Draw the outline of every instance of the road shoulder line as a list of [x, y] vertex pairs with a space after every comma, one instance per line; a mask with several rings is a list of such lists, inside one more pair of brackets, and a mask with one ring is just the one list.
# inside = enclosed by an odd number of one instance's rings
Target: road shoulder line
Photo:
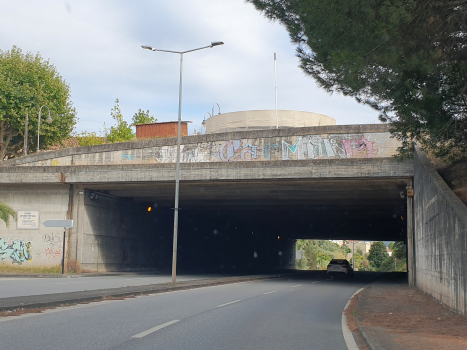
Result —
[[342, 330], [345, 342], [348, 349], [349, 350], [359, 350], [359, 349], [352, 334], [352, 333], [348, 327], [346, 318], [345, 313], [345, 311], [348, 307], [353, 297], [364, 289], [365, 288], [361, 288], [353, 294], [347, 303], [342, 313]]

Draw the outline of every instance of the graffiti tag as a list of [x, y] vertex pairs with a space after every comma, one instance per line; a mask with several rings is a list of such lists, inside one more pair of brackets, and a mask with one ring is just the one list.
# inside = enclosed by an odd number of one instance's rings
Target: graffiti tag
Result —
[[324, 137], [320, 135], [299, 136], [294, 144], [290, 144], [282, 140], [282, 160], [295, 159], [309, 159], [332, 158], [362, 158], [377, 157], [379, 150], [373, 146], [375, 141], [368, 141], [362, 134], [361, 138], [357, 137], [350, 137], [350, 135]]
[[62, 256], [62, 249], [61, 247], [59, 248], [48, 248], [45, 250], [45, 254], [49, 259], [52, 258], [61, 258]]
[[54, 235], [54, 233], [50, 234], [44, 234], [43, 237], [42, 236], [44, 242], [54, 244], [60, 243], [62, 242], [62, 238], [61, 235]]
[[219, 156], [221, 160], [225, 162], [241, 160], [245, 161], [249, 161], [257, 159], [257, 150], [258, 146], [253, 146], [248, 142], [243, 145], [241, 140], [230, 141], [226, 142], [220, 147], [219, 152]]
[[21, 264], [25, 261], [32, 261], [32, 243], [18, 240], [16, 240], [10, 245], [3, 239], [5, 238], [0, 238], [0, 261], [3, 261], [8, 258], [12, 260], [12, 263], [16, 263]]
[[121, 159], [126, 160], [133, 160], [137, 157], [134, 155], [128, 155], [125, 153], [124, 152], [121, 156]]

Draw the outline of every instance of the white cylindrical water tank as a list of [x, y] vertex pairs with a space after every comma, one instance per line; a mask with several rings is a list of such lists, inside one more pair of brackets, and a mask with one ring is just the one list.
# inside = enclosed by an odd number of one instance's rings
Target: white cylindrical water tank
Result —
[[[239, 131], [274, 129], [276, 124], [276, 114], [275, 110], [253, 110], [249, 111], [242, 111], [219, 114], [209, 118], [204, 123], [206, 130], [206, 134]], [[284, 128], [305, 127], [331, 125], [336, 125], [336, 120], [328, 116], [311, 112], [284, 110], [278, 110], [278, 122], [279, 128]]]

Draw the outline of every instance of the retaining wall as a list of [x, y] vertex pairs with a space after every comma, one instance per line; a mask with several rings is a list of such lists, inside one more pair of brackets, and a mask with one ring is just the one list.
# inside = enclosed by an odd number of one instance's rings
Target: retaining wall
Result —
[[[256, 131], [235, 132], [183, 137], [181, 141], [181, 163], [271, 161], [321, 159], [337, 159], [390, 158], [397, 153], [397, 149], [400, 145], [399, 141], [391, 137], [387, 124], [369, 125], [327, 126]], [[176, 163], [176, 138], [161, 138], [157, 139], [93, 146], [72, 148], [55, 151], [43, 152], [2, 162], [2, 166], [72, 166], [95, 165], [149, 164]]]
[[[17, 222], [10, 220], [9, 228], [0, 219], [0, 271], [14, 271], [25, 268], [32, 272], [40, 272], [50, 268], [59, 273], [63, 252], [63, 228], [46, 228], [41, 224], [48, 219], [56, 220], [67, 219], [69, 207], [69, 185], [44, 185], [39, 187], [32, 185], [1, 185], [0, 190], [0, 202], [7, 204], [21, 215]], [[31, 226], [26, 222], [25, 215], [34, 215], [30, 220]]]
[[414, 161], [414, 179], [415, 255], [416, 262], [415, 281], [417, 287], [456, 312], [467, 316], [467, 208], [462, 202], [449, 188], [431, 164], [426, 155], [417, 150]]

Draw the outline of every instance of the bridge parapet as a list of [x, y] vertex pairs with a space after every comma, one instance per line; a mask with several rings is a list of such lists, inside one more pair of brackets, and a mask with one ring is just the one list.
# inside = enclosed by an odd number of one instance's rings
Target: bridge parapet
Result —
[[[328, 126], [225, 133], [183, 137], [181, 148], [181, 163], [226, 162], [277, 161], [286, 160], [388, 158], [397, 153], [400, 142], [390, 136], [387, 124], [368, 125]], [[2, 166], [74, 166], [97, 165], [154, 164], [172, 163], [176, 162], [176, 138], [166, 138], [67, 149], [36, 154], [3, 162]]]

